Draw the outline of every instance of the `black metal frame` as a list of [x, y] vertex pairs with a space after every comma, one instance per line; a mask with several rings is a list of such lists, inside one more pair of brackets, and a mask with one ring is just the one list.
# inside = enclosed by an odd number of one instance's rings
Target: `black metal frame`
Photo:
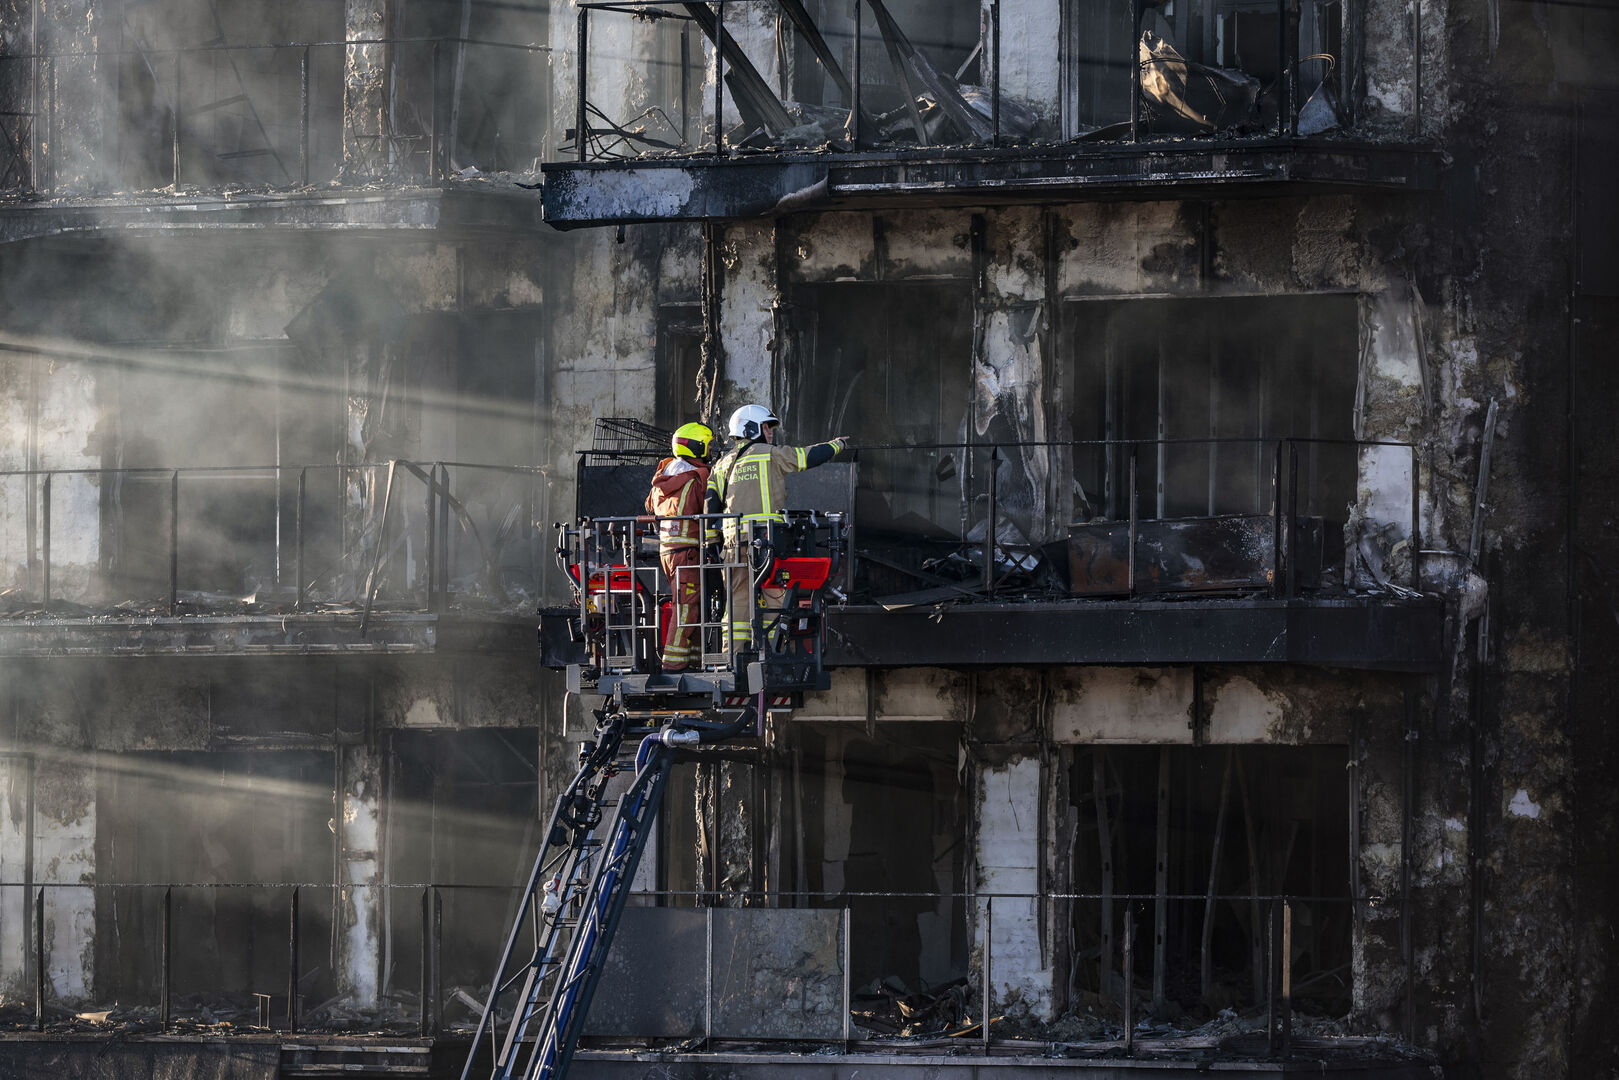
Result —
[[[636, 141], [648, 148], [725, 157], [723, 102], [727, 70], [724, 0], [703, 0], [699, 3], [672, 3], [668, 0], [591, 0], [578, 4], [574, 158], [578, 163], [612, 159], [611, 148], [590, 154], [592, 137], [612, 135], [620, 141]], [[714, 142], [707, 151], [694, 146], [673, 146], [615, 123], [588, 101], [590, 19], [597, 13], [622, 15], [645, 19], [698, 20], [695, 9], [714, 8], [713, 27], [704, 27], [714, 45], [716, 73], [712, 114]], [[1274, 90], [1278, 103], [1274, 138], [1289, 141], [1298, 139], [1299, 77], [1298, 32], [1301, 0], [1276, 0], [1278, 77]], [[851, 113], [848, 128], [851, 153], [859, 155], [870, 149], [862, 98], [864, 3], [857, 1], [853, 8], [854, 34], [851, 70], [844, 96]], [[986, 30], [989, 38], [991, 111], [988, 136], [982, 144], [998, 149], [1006, 145], [1001, 114], [1001, 0], [991, 0]], [[1142, 69], [1153, 61], [1130, 63], [1130, 107], [1126, 142], [1155, 141], [1143, 133]], [[1422, 72], [1420, 11], [1413, 15], [1413, 135], [1422, 137]], [[826, 66], [830, 58], [815, 27], [803, 25], [801, 5], [794, 0], [773, 0]], [[1146, 0], [1132, 0], [1133, 53], [1150, 3]], [[591, 130], [589, 118], [593, 113], [609, 126]], [[879, 21], [890, 19], [885, 10], [875, 7]]]
[[[558, 527], [557, 554], [575, 590], [569, 632], [583, 653], [573, 685], [617, 698], [661, 692], [775, 694], [827, 689], [830, 680], [822, 662], [825, 654], [825, 590], [788, 587], [779, 606], [769, 606], [760, 600], [766, 577], [781, 557], [822, 556], [831, 559], [830, 580], [844, 567], [847, 532], [844, 514], [788, 510], [783, 521], [740, 522], [736, 513], [660, 519], [648, 516], [587, 518]], [[686, 520], [703, 532], [742, 528], [749, 530], [746, 567], [698, 546], [701, 587], [699, 635], [719, 638], [720, 649], [703, 648], [703, 662], [687, 676], [659, 678], [659, 565], [655, 554], [657, 521]], [[745, 569], [753, 583], [750, 647], [735, 650], [724, 630], [730, 611], [719, 624], [707, 619], [711, 577], [727, 575]]]
[[[539, 467], [484, 465], [460, 462], [418, 462], [400, 460], [350, 465], [334, 465], [156, 468], [97, 468], [0, 471], [0, 480], [38, 480], [40, 534], [38, 553], [39, 606], [49, 609], [57, 599], [52, 586], [53, 490], [57, 477], [95, 477], [101, 482], [116, 479], [140, 478], [167, 483], [166, 548], [167, 564], [166, 605], [169, 615], [179, 614], [183, 604], [180, 594], [180, 541], [184, 517], [181, 510], [182, 480], [251, 479], [274, 482], [279, 505], [289, 477], [296, 475], [296, 491], [291, 508], [293, 526], [290, 541], [277, 535], [274, 540], [278, 567], [289, 555], [293, 579], [291, 611], [301, 613], [311, 609], [307, 563], [308, 516], [308, 482], [311, 473], [334, 473], [340, 478], [386, 471], [374, 542], [362, 556], [368, 569], [357, 603], [363, 606], [362, 631], [378, 606], [382, 583], [381, 572], [389, 558], [395, 484], [401, 471], [422, 484], [424, 559], [420, 604], [403, 606], [390, 600], [388, 610], [409, 610], [429, 614], [444, 614], [456, 592], [451, 581], [455, 537], [464, 532], [480, 546], [485, 542], [463, 501], [454, 493], [454, 472], [461, 471], [527, 477], [544, 484], [548, 471]], [[451, 529], [452, 517], [460, 528]]]

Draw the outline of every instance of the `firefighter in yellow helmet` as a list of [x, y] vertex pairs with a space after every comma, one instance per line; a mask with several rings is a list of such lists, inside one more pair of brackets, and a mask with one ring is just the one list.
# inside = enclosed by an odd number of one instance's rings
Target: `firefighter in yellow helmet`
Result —
[[[785, 475], [826, 463], [849, 447], [851, 440], [847, 435], [799, 449], [776, 443], [780, 419], [764, 405], [751, 404], [740, 407], [731, 415], [728, 430], [739, 444], [716, 463], [708, 478], [708, 513], [740, 514], [740, 520], [726, 519], [724, 523], [728, 569], [728, 643], [733, 652], [745, 649], [751, 645], [751, 573], [748, 548], [749, 522], [784, 521]], [[762, 602], [765, 607], [780, 606], [784, 597], [784, 590], [762, 589]]]
[[701, 618], [701, 552], [704, 544], [718, 542], [718, 533], [693, 518], [704, 513], [705, 495], [710, 476], [709, 461], [715, 435], [707, 425], [693, 422], [678, 427], [671, 440], [672, 456], [659, 462], [645, 505], [647, 512], [658, 517], [660, 563], [673, 595], [673, 615], [664, 633], [662, 670], [666, 673], [680, 673], [701, 660], [700, 626]]

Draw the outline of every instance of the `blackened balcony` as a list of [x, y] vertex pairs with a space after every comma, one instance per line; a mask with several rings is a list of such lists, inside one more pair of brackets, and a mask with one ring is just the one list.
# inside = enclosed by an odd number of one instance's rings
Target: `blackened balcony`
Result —
[[741, 218], [795, 210], [1153, 197], [1381, 188], [1422, 190], [1435, 184], [1436, 157], [1422, 146], [1420, 26], [1405, 41], [1382, 43], [1377, 60], [1408, 90], [1404, 102], [1371, 110], [1355, 99], [1365, 50], [1347, 29], [1338, 0], [1277, 0], [1276, 4], [1205, 0], [1182, 11], [1136, 0], [1132, 27], [1095, 4], [1071, 2], [1032, 13], [1019, 4], [966, 4], [867, 0], [853, 5], [777, 0], [771, 20], [751, 5], [618, 0], [579, 4], [575, 110], [565, 159], [544, 165], [546, 219], [560, 228], [640, 221]]
[[[539, 207], [531, 192], [488, 182], [490, 175], [533, 176], [549, 142], [549, 49], [545, 46], [437, 32], [344, 38], [341, 19], [296, 26], [297, 41], [263, 41], [252, 14], [233, 13], [214, 40], [192, 41], [182, 24], [141, 31], [126, 24], [119, 35], [120, 47], [68, 40], [54, 48], [0, 55], [0, 242], [95, 228], [133, 231], [185, 227], [377, 230], [438, 228], [503, 233], [540, 227]], [[516, 32], [544, 37], [541, 27]]]
[[[926, 443], [861, 448], [857, 459], [790, 476], [786, 506], [845, 513], [849, 557], [827, 607], [827, 666], [865, 667], [1107, 664], [1275, 663], [1412, 671], [1436, 670], [1442, 661], [1443, 602], [1427, 592], [1421, 553], [1422, 471], [1410, 444], [1332, 439], [1252, 437], [982, 444]], [[637, 510], [653, 467], [631, 450], [581, 456], [578, 514], [586, 518]], [[575, 663], [562, 619], [547, 620], [542, 636], [550, 665]]]
[[544, 598], [550, 557], [530, 523], [544, 516], [546, 481], [541, 469], [395, 461], [345, 466], [17, 471], [0, 473], [4, 586], [0, 591], [0, 655], [206, 654], [213, 655], [532, 651], [535, 611]]

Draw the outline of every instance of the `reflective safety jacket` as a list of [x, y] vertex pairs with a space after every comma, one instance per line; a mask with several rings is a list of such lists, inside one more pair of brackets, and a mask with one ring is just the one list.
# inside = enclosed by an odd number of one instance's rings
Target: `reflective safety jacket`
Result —
[[[837, 440], [802, 448], [774, 445], [755, 440], [729, 452], [716, 463], [710, 473], [707, 486], [709, 511], [741, 515], [741, 521], [784, 520], [785, 480], [787, 474], [811, 468], [830, 460], [845, 447]], [[724, 524], [727, 540], [731, 539], [737, 527], [730, 518]]]
[[[684, 457], [669, 457], [660, 462], [645, 504], [647, 512], [659, 518], [658, 526], [660, 550], [700, 546], [705, 532], [698, 521], [680, 520], [704, 513], [705, 490], [709, 482], [709, 468]], [[708, 529], [706, 540], [712, 543], [718, 539], [716, 530]]]

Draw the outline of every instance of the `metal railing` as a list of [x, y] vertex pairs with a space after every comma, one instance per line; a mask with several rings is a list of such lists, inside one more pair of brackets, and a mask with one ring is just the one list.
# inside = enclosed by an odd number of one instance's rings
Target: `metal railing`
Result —
[[[1244, 10], [1243, 15], [1275, 18], [1275, 37], [1249, 58], [1275, 68], [1269, 83], [1208, 57], [1200, 62], [1150, 33], [1148, 0], [1131, 0], [1132, 37], [1102, 61], [1106, 76], [1077, 74], [1080, 57], [1063, 55], [1063, 100], [1052, 103], [1066, 116], [1085, 106], [1107, 111], [1080, 91], [1081, 82], [1117, 88], [1119, 116], [1093, 125], [1066, 119], [1053, 131], [1047, 118], [1005, 89], [1003, 55], [1010, 55], [1002, 35], [1002, 0], [991, 0], [977, 43], [951, 77], [906, 35], [928, 27], [902, 27], [880, 0], [851, 4], [852, 24], [824, 34], [797, 0], [773, 0], [779, 29], [769, 43], [776, 56], [749, 56], [745, 33], [727, 27], [725, 0], [592, 0], [578, 4], [572, 156], [581, 161], [631, 158], [652, 154], [693, 154], [825, 146], [857, 152], [904, 146], [983, 146], [1100, 141], [1132, 143], [1167, 136], [1248, 134], [1287, 139], [1355, 125], [1354, 74], [1344, 63], [1344, 52], [1364, 53], [1348, 40], [1353, 30], [1337, 4], [1276, 0], [1272, 13]], [[814, 65], [837, 92], [837, 106], [794, 102], [783, 86], [780, 40], [798, 48], [798, 63]], [[1401, 80], [1412, 88], [1399, 123], [1413, 139], [1422, 135], [1421, 4], [1413, 6]], [[1081, 42], [1106, 49], [1105, 34], [1087, 34], [1079, 24], [1093, 5], [1064, 5], [1062, 50], [1075, 53]], [[634, 18], [634, 30], [615, 29], [593, 61], [593, 21], [598, 15]], [[639, 67], [633, 78], [616, 66], [592, 94], [592, 62]], [[1338, 51], [1301, 54], [1301, 25], [1318, 45]], [[874, 116], [874, 94], [881, 89], [899, 101]], [[1215, 39], [1229, 43], [1237, 38], [1236, 12]], [[607, 101], [612, 92], [644, 94], [639, 100]], [[978, 83], [962, 81], [976, 65]], [[625, 49], [626, 34], [639, 35], [635, 45]]]
[[[549, 500], [543, 468], [401, 460], [357, 465], [29, 470], [0, 472], [0, 496], [19, 509], [24, 525], [0, 556], [23, 583], [5, 596], [11, 607], [49, 611], [66, 604], [136, 604], [167, 614], [246, 606], [284, 612], [330, 610], [334, 607], [437, 613], [468, 603], [531, 609], [547, 590], [550, 561], [535, 523]], [[64, 520], [57, 507], [65, 501], [73, 511]]]
[[[397, 461], [352, 465], [31, 470], [0, 472], [0, 493], [22, 526], [0, 536], [0, 561], [15, 584], [0, 599], [11, 610], [49, 611], [65, 604], [135, 606], [151, 614], [243, 609], [294, 612], [349, 609], [439, 613], [461, 604], [527, 609], [561, 594], [564, 579], [553, 567], [554, 546], [538, 523], [549, 519], [550, 482], [544, 468]], [[1380, 441], [1232, 438], [951, 444], [863, 447], [848, 513], [849, 557], [839, 578], [846, 596], [863, 561], [878, 560], [879, 537], [907, 514], [928, 520], [933, 534], [907, 543], [948, 555], [958, 565], [949, 582], [993, 598], [1013, 569], [1039, 559], [1053, 536], [1089, 534], [1113, 545], [1119, 561], [1116, 595], [1148, 595], [1177, 588], [1142, 572], [1150, 533], [1181, 520], [1242, 520], [1257, 543], [1232, 549], [1247, 576], [1230, 586], [1287, 600], [1314, 586], [1303, 549], [1356, 511], [1360, 528], [1389, 528], [1405, 541], [1410, 555], [1390, 587], [1421, 589], [1423, 487], [1417, 450], [1412, 444]], [[1104, 478], [1090, 513], [1077, 521], [1019, 465], [1031, 455], [1075, 455], [1074, 471]], [[1328, 453], [1343, 458], [1332, 486], [1318, 475]], [[656, 557], [648, 545], [631, 574], [655, 575]], [[1386, 477], [1390, 469], [1410, 491], [1407, 500]], [[1192, 493], [1180, 473], [1194, 459]], [[1220, 494], [1229, 480], [1241, 495]]]
[[[1001, 1004], [1019, 998], [1021, 979], [1069, 970], [1069, 986], [1050, 988], [1058, 1005], [1086, 986], [1103, 1005], [1094, 1042], [1130, 1049], [1154, 1032], [1137, 1025], [1147, 1012], [1186, 994], [1201, 961], [1201, 994], [1215, 981], [1247, 991], [1230, 999], [1271, 1055], [1286, 1055], [1302, 993], [1314, 986], [1330, 1004], [1350, 998], [1352, 941], [1376, 921], [1386, 936], [1408, 936], [1410, 903], [1383, 896], [1310, 896], [1255, 891], [1237, 894], [830, 892], [714, 893], [659, 891], [633, 894], [630, 911], [647, 926], [619, 935], [614, 952], [654, 947], [661, 956], [624, 953], [617, 966], [627, 996], [642, 982], [662, 996], [655, 1014], [601, 1008], [588, 1033], [643, 1038], [808, 1040], [845, 1046], [883, 1038], [882, 1025], [869, 1021], [850, 958], [884, 926], [894, 903], [953, 909], [972, 953], [953, 962], [966, 1016], [938, 1017], [936, 1035], [989, 1053]], [[86, 997], [62, 997], [57, 981], [118, 985], [117, 1023], [162, 1031], [217, 1022], [217, 1012], [239, 1017], [236, 1028], [300, 1032], [352, 1029], [356, 1012], [378, 1033], [469, 1034], [478, 1020], [469, 994], [446, 983], [447, 962], [459, 973], [487, 969], [501, 946], [497, 920], [445, 917], [446, 903], [510, 904], [520, 887], [429, 883], [0, 883], [0, 907], [25, 916], [0, 961], [10, 979], [26, 987], [27, 1008], [0, 1014], [0, 1028], [44, 1030], [52, 1018], [104, 1010]], [[341, 962], [385, 973], [369, 1004], [340, 989], [333, 971], [314, 972], [336, 949], [346, 906], [389, 908], [378, 954], [352, 956]], [[46, 920], [89, 908], [100, 917], [155, 921], [155, 943], [145, 934], [117, 934], [86, 951], [78, 942], [60, 959]], [[820, 942], [820, 948], [794, 949], [798, 988], [771, 1003], [771, 1016], [738, 1000], [756, 996], [759, 979], [782, 968], [767, 946], [796, 932]], [[1239, 962], [1211, 967], [1209, 928], [1218, 911], [1245, 913]], [[1172, 960], [1166, 928], [1170, 913], [1202, 937]], [[239, 985], [201, 984], [227, 959], [235, 962]], [[1401, 977], [1408, 997], [1418, 975], [1407, 953]], [[615, 962], [610, 958], [601, 1003], [614, 999]], [[1097, 942], [1079, 942], [1071, 928], [1085, 925], [1099, 931]], [[706, 928], [700, 934], [664, 932], [673, 919], [687, 932], [695, 918]], [[716, 947], [716, 921], [726, 919], [724, 957]], [[1018, 969], [997, 963], [1000, 945], [1016, 958]], [[1182, 1031], [1157, 1031], [1169, 1047]], [[1032, 955], [1040, 957], [1040, 972], [1025, 971]], [[459, 938], [446, 953], [446, 926]], [[804, 1015], [784, 1015], [797, 1000]]]
[[[0, 117], [0, 191], [131, 190], [248, 184], [269, 189], [306, 187], [341, 177], [358, 180], [385, 173], [401, 182], [435, 183], [470, 165], [488, 173], [545, 156], [543, 118], [526, 137], [503, 143], [494, 111], [502, 102], [466, 91], [467, 73], [518, 57], [502, 96], [544, 103], [549, 93], [549, 46], [461, 37], [382, 37], [373, 39], [211, 44], [181, 47], [93, 49], [0, 55], [0, 87], [11, 90]], [[137, 64], [151, 88], [145, 124], [122, 118], [87, 146], [83, 112], [101, 109], [105, 66], [110, 65], [113, 80], [122, 64]], [[356, 110], [380, 130], [356, 130], [345, 116], [346, 73], [357, 63], [378, 68], [377, 108]], [[475, 146], [466, 138], [488, 117], [497, 134]], [[544, 117], [544, 106], [526, 105], [522, 115]]]
[[[601, 652], [590, 660], [604, 672], [646, 670], [663, 647], [664, 619], [659, 612], [658, 595], [674, 591], [673, 582], [661, 582], [658, 530], [659, 520], [691, 521], [702, 535], [740, 527], [741, 514], [723, 514], [663, 519], [639, 516], [589, 519], [564, 534], [571, 565], [577, 569], [577, 615], [589, 638], [599, 643]], [[731, 575], [752, 572], [747, 564], [723, 553], [717, 538], [694, 546], [700, 560], [693, 570], [698, 584], [697, 621], [682, 620], [679, 605], [672, 605], [667, 618], [677, 629], [696, 629], [699, 643], [698, 667], [728, 666], [732, 659], [728, 630], [734, 615], [729, 609]], [[738, 614], [758, 631], [757, 591], [749, 588], [749, 611]], [[724, 598], [726, 611], [714, 614], [713, 601]]]
[[[822, 582], [807, 586], [794, 576], [794, 563], [803, 558], [825, 562], [827, 575], [842, 579], [844, 517], [841, 513], [789, 510], [780, 521], [744, 520], [741, 514], [705, 514], [656, 518], [651, 516], [589, 518], [561, 529], [562, 553], [574, 579], [577, 623], [584, 631], [590, 665], [602, 672], [650, 671], [669, 630], [693, 631], [697, 650], [688, 658], [695, 669], [733, 669], [742, 654], [750, 652], [772, 663], [816, 658], [815, 646], [806, 647], [801, 635], [819, 639]], [[691, 547], [697, 561], [675, 571], [696, 578], [695, 618], [688, 618], [662, 568], [658, 532], [673, 521], [706, 540]], [[774, 570], [784, 574], [782, 583], [766, 580]], [[737, 598], [745, 598], [745, 607], [732, 605]], [[747, 627], [745, 641], [737, 628]]]
[[[1392, 508], [1360, 506], [1361, 515], [1376, 525], [1394, 525], [1411, 543], [1406, 589], [1421, 588], [1420, 534], [1423, 493], [1417, 448], [1411, 443], [1369, 440], [1226, 437], [983, 443], [938, 443], [860, 447], [860, 493], [885, 497], [890, 519], [925, 518], [938, 534], [936, 545], [979, 562], [975, 593], [992, 597], [1001, 586], [1010, 557], [1029, 559], [1044, 547], [1053, 523], [1071, 532], [1116, 528], [1125, 532], [1117, 594], [1132, 596], [1175, 590], [1173, 582], [1155, 581], [1140, 572], [1146, 525], [1183, 520], [1268, 519], [1266, 544], [1234, 552], [1256, 575], [1242, 586], [1282, 599], [1296, 598], [1307, 585], [1303, 574], [1302, 538], [1318, 538], [1319, 518], [1342, 523], [1367, 483], [1362, 473], [1382, 465], [1385, 452], [1398, 458], [1410, 494], [1392, 518]], [[1045, 456], [1045, 478], [1068, 475], [1049, 466], [1057, 454], [1073, 455], [1072, 476], [1094, 478], [1086, 516], [1077, 520], [1056, 500], [1069, 497], [1028, 479], [1033, 471], [1018, 468], [1031, 455]], [[851, 523], [869, 548], [873, 533], [885, 527], [866, 507]], [[1324, 463], [1333, 455], [1354, 460], [1337, 462], [1337, 483], [1323, 481]], [[851, 564], [863, 557], [865, 547], [850, 554]]]

